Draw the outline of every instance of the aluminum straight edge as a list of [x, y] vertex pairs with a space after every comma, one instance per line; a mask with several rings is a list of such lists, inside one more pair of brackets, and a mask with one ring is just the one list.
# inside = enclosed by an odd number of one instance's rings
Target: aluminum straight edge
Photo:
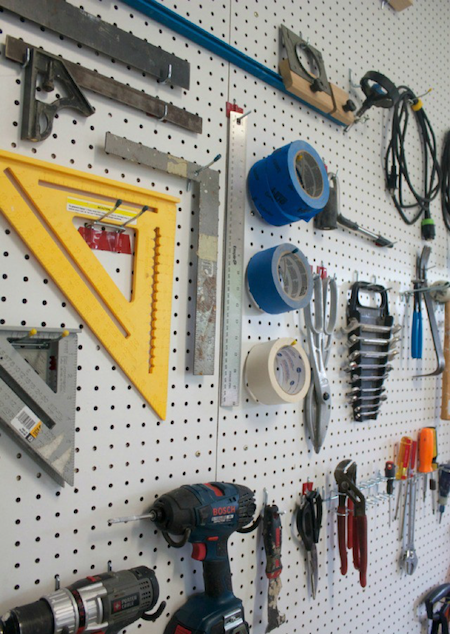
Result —
[[247, 118], [236, 112], [230, 112], [229, 132], [227, 187], [227, 201], [225, 234], [226, 238], [224, 267], [223, 300], [222, 352], [221, 371], [221, 407], [239, 406], [241, 371], [241, 352], [244, 254], [246, 186]]
[[105, 139], [105, 152], [164, 172], [190, 180], [199, 184], [198, 244], [197, 255], [196, 304], [194, 350], [194, 375], [213, 375], [215, 363], [215, 343], [217, 300], [217, 269], [219, 218], [219, 173], [209, 168], [201, 169], [198, 164], [126, 139], [107, 132]]
[[316, 108], [287, 90], [280, 75], [207, 31], [154, 0], [121, 0], [126, 4], [138, 10], [149, 17], [208, 50], [266, 83], [281, 92], [288, 95], [290, 99], [298, 101], [310, 109], [336, 124], [343, 127], [347, 125]]
[[190, 66], [188, 62], [156, 46], [94, 16], [64, 0], [0, 0], [0, 7], [62, 35], [103, 54], [175, 85], [189, 90], [190, 76]]

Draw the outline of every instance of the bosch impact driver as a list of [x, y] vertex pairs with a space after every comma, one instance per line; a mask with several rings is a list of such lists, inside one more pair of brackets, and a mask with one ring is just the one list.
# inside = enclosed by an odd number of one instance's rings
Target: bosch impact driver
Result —
[[157, 604], [159, 593], [159, 586], [153, 570], [143, 566], [126, 570], [91, 576], [77, 582], [66, 588], [59, 589], [37, 601], [11, 610], [0, 619], [0, 634], [81, 634], [85, 632], [102, 632], [102, 634], [116, 634], [138, 619], [153, 621], [162, 613], [166, 603], [161, 604], [157, 611], [152, 615], [146, 613]]
[[[205, 591], [190, 598], [173, 616], [165, 630], [165, 634], [248, 634], [249, 629], [244, 617], [242, 601], [233, 595], [227, 545], [228, 539], [233, 532], [240, 531], [251, 522], [256, 509], [253, 492], [245, 486], [228, 483], [215, 483], [182, 486], [160, 497], [149, 511], [149, 515], [171, 546], [182, 547], [188, 540], [193, 546], [192, 557], [202, 562]], [[175, 541], [169, 534], [181, 536], [181, 540]]]

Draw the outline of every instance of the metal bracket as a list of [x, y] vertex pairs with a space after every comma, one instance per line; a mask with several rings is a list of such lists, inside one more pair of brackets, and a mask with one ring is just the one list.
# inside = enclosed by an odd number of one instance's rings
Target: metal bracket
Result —
[[74, 480], [75, 411], [76, 395], [77, 352], [77, 330], [45, 329], [45, 331], [20, 327], [12, 328], [0, 327], [0, 424], [61, 487], [66, 482], [73, 486]]
[[[90, 104], [65, 66], [62, 60], [33, 48], [30, 52], [29, 60], [25, 68], [25, 73], [21, 136], [22, 140], [41, 141], [45, 139], [51, 134], [54, 117], [59, 110], [69, 108], [76, 110], [83, 115], [87, 117], [94, 114], [95, 110]], [[60, 97], [50, 103], [36, 99], [36, 91], [38, 87], [38, 81], [39, 75], [42, 79], [41, 84], [41, 89], [48, 93], [55, 91], [55, 80], [63, 86], [67, 96]], [[45, 120], [45, 128], [41, 130], [41, 124]]]
[[[125, 31], [94, 16], [64, 0], [0, 0], [0, 7], [62, 35], [118, 61], [149, 74], [159, 79], [166, 77], [171, 85], [178, 86], [185, 89], [189, 89], [190, 77], [190, 67], [189, 63]], [[167, 70], [170, 64], [172, 68], [169, 81]]]
[[[196, 133], [202, 133], [202, 118], [197, 115], [159, 99], [99, 73], [91, 70], [61, 57], [57, 57], [39, 48], [41, 53], [45, 54], [49, 57], [60, 60], [65, 66], [73, 79], [81, 88], [109, 98], [117, 102], [138, 110], [146, 114]], [[5, 57], [10, 60], [19, 63], [25, 68], [29, 61], [30, 55], [30, 49], [37, 48], [28, 43], [7, 35], [5, 45]]]
[[[280, 26], [283, 41], [288, 57], [289, 64], [291, 71], [300, 76], [309, 83], [313, 92], [324, 92], [332, 97], [332, 92], [331, 87], [328, 81], [322, 54], [319, 50], [312, 46], [300, 36], [296, 34], [283, 25]], [[313, 67], [317, 68], [318, 74], [315, 75], [303, 66], [300, 55], [300, 50], [304, 51], [310, 62]]]
[[217, 266], [219, 211], [219, 173], [207, 167], [202, 167], [197, 164], [126, 139], [107, 132], [105, 140], [105, 152], [171, 174], [183, 177], [199, 184], [200, 193], [199, 200], [199, 230], [197, 255], [198, 259], [197, 272], [194, 360], [194, 375], [214, 375], [217, 292]]

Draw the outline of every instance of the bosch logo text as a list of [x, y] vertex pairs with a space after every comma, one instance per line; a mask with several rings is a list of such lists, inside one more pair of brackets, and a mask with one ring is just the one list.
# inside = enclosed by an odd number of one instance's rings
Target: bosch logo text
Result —
[[236, 507], [234, 506], [227, 506], [225, 507], [213, 508], [213, 516], [224, 515], [232, 514], [236, 512]]

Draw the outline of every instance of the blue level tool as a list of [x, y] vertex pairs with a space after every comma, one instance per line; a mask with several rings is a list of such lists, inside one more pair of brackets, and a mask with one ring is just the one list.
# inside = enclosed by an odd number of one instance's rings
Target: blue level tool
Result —
[[324, 113], [290, 92], [285, 87], [281, 75], [272, 70], [195, 24], [154, 0], [123, 0], [123, 2], [165, 26], [199, 45], [252, 75], [276, 89], [288, 95], [291, 99], [299, 101], [306, 106], [340, 126], [346, 125], [328, 114]]

